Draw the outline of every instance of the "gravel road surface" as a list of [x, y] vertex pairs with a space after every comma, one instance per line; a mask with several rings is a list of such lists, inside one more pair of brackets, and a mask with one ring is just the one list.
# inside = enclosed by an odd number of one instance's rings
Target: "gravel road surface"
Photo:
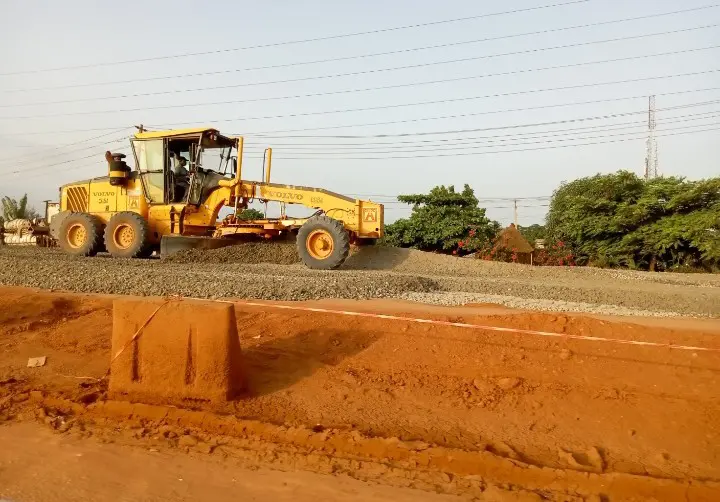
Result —
[[0, 285], [14, 285], [83, 292], [152, 295], [180, 295], [211, 298], [227, 297], [278, 300], [306, 300], [324, 298], [402, 298], [436, 304], [497, 303], [513, 307], [554, 311], [594, 312], [603, 314], [720, 317], [720, 276], [711, 274], [686, 274], [652, 273], [584, 268], [536, 267], [476, 260], [395, 248], [365, 248], [350, 256], [342, 269], [335, 271], [314, 271], [300, 265], [292, 243], [242, 245], [204, 253], [188, 252], [169, 259], [121, 260], [102, 255], [92, 258], [78, 258], [65, 255], [58, 250], [24, 247], [0, 247]]

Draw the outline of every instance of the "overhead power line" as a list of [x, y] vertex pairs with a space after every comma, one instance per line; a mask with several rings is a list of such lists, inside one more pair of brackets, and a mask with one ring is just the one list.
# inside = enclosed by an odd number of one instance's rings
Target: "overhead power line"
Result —
[[[538, 139], [536, 138], [529, 138], [512, 143], [493, 145], [488, 145], [466, 146], [466, 144], [460, 145], [451, 145], [419, 148], [403, 150], [395, 149], [384, 150], [364, 151], [359, 152], [353, 151], [342, 151], [338, 152], [326, 151], [311, 151], [307, 152], [297, 151], [292, 151], [293, 155], [316, 155], [320, 154], [330, 156], [335, 159], [341, 159], [347, 157], [339, 157], [335, 155], [368, 154], [379, 155], [384, 154], [438, 152], [447, 151], [474, 150], [513, 146], [518, 146], [549, 143], [555, 143], [584, 140], [593, 139], [615, 137], [624, 137], [641, 134], [644, 138], [645, 131], [630, 132], [584, 136], [555, 139], [546, 139], [538, 141], [529, 141], [526, 139]], [[688, 129], [692, 128], [714, 126], [719, 124], [716, 122], [706, 124], [699, 124], [660, 130], [663, 131], [675, 131]], [[280, 159], [283, 158], [281, 153], [274, 158]], [[311, 157], [297, 157], [298, 159], [309, 158]], [[557, 136], [549, 136], [555, 138]]]
[[[339, 143], [335, 142], [325, 143], [280, 143], [273, 141], [271, 146], [284, 148], [285, 147], [316, 147], [320, 146], [341, 147], [356, 147], [363, 146], [369, 148], [385, 145], [410, 144], [424, 144], [441, 142], [445, 143], [464, 140], [510, 137], [518, 137], [533, 136], [546, 133], [575, 132], [603, 128], [613, 129], [617, 126], [646, 126], [646, 120], [605, 124], [559, 129], [551, 129], [540, 131], [517, 132], [510, 134], [487, 136], [473, 136], [469, 137], [410, 140], [376, 141], [368, 142], [368, 139], [358, 138], [363, 139], [363, 143]], [[663, 123], [685, 122], [705, 118], [714, 118], [720, 111], [720, 109], [706, 112], [671, 116], [666, 118], [684, 120], [663, 120]], [[264, 142], [254, 142], [250, 140], [245, 140], [246, 150], [255, 146], [263, 149], [268, 145]]]
[[[98, 153], [92, 153], [92, 154], [77, 158], [69, 159], [62, 161], [54, 162], [50, 165], [45, 165], [26, 168], [19, 169], [2, 173], [3, 175], [12, 174], [20, 174], [25, 173], [30, 171], [43, 170], [49, 168], [54, 168], [57, 166], [66, 164], [94, 157], [98, 157]], [[125, 138], [122, 138], [110, 143], [104, 145], [100, 145], [95, 148], [102, 149], [100, 148], [107, 150], [107, 147], [125, 140]], [[126, 149], [128, 147], [123, 147], [122, 149], [118, 149], [118, 151]]]
[[[578, 29], [645, 19], [692, 11], [697, 9], [687, 9], [668, 13], [655, 14], [572, 26], [567, 27], [491, 37], [402, 49], [382, 52], [309, 61], [305, 61], [271, 65], [210, 71], [140, 78], [101, 82], [77, 83], [54, 86], [0, 90], [3, 93], [15, 93], [76, 88], [96, 87], [123, 84], [217, 75], [300, 66], [319, 64], [400, 54], [494, 41], [502, 39], [515, 38]], [[707, 25], [669, 31], [612, 39], [529, 50], [497, 55], [490, 55], [485, 57], [497, 57], [586, 45], [666, 35], [709, 28], [718, 25]], [[59, 103], [68, 101], [56, 101], [51, 103]], [[25, 106], [25, 103], [13, 106]]]
[[[520, 205], [514, 206], [492, 206], [481, 203], [477, 206], [483, 209], [503, 209], [526, 208], [538, 208], [549, 207], [549, 204]], [[384, 205], [399, 206], [407, 207], [408, 209], [412, 209], [412, 204], [409, 204], [398, 201], [387, 201], [383, 202], [379, 202]]]
[[[641, 111], [621, 112], [610, 114], [580, 117], [550, 121], [536, 122], [476, 128], [455, 129], [434, 131], [395, 133], [387, 133], [356, 135], [277, 135], [268, 134], [262, 135], [255, 134], [254, 137], [265, 139], [273, 139], [277, 138], [288, 139], [318, 138], [323, 139], [371, 139], [427, 136], [481, 132], [525, 128], [541, 127], [599, 120], [611, 119], [633, 115], [646, 114], [646, 109]], [[666, 111], [715, 104], [715, 102], [696, 102], [659, 109], [658, 111]], [[238, 133], [231, 136], [242, 136]]]
[[[364, 138], [386, 138], [412, 136], [422, 136], [444, 134], [453, 134], [517, 128], [566, 124], [570, 123], [605, 119], [614, 118], [648, 112], [643, 112], [629, 112], [585, 117], [525, 124], [485, 128], [476, 128], [436, 131], [430, 132], [387, 133], [358, 135], [286, 135], [278, 136], [274, 134], [252, 134], [260, 138], [271, 138], [275, 137], [284, 139], [303, 138], [320, 138], [324, 139], [335, 138], [345, 139]], [[101, 127], [45, 131], [15, 131], [3, 133], [4, 136], [17, 136], [70, 134], [103, 131], [117, 131], [130, 126], [117, 126], [111, 127]], [[682, 105], [681, 107], [703, 106], [711, 103], [703, 102], [694, 104]], [[660, 111], [676, 109], [677, 107], [658, 109]], [[147, 126], [150, 130], [159, 128], [153, 125]], [[241, 134], [230, 134], [236, 136]]]
[[[116, 125], [112, 127], [97, 127], [73, 129], [60, 129], [49, 131], [21, 131], [3, 132], [2, 136], [21, 136], [42, 135], [46, 136], [62, 134], [67, 134], [82, 133], [104, 131], [116, 131], [133, 127], [129, 122], [123, 126]], [[155, 130], [151, 126], [146, 126], [146, 131]]]
[[[487, 139], [501, 138], [496, 141], [508, 141], [525, 139], [530, 140], [541, 138], [549, 138], [569, 135], [568, 131], [577, 132], [600, 127], [606, 127], [606, 129], [592, 132], [610, 132], [623, 129], [623, 127], [594, 126], [571, 129], [567, 129], [529, 132], [523, 133], [517, 133], [506, 135], [498, 135], [469, 138], [468, 139], [482, 140]], [[717, 111], [692, 114], [680, 115], [672, 118], [682, 119], [680, 120], [664, 120], [664, 124], [683, 122], [694, 120], [715, 118], [720, 117], [719, 113]], [[327, 152], [323, 150], [312, 152], [294, 152], [292, 148], [286, 149], [278, 149], [278, 153], [283, 154], [287, 152], [293, 153], [310, 154], [324, 154]], [[113, 143], [129, 140], [126, 138], [121, 138], [106, 145], [93, 145], [82, 150], [105, 148]], [[361, 147], [364, 149], [369, 149], [386, 147], [391, 148], [395, 143], [383, 143], [376, 145], [372, 145]], [[444, 146], [451, 145], [458, 146], [458, 150], [465, 148], [461, 144], [474, 144], [479, 142], [477, 140], [464, 143], [446, 143]], [[408, 150], [402, 150], [399, 148], [410, 148], [419, 145], [414, 144], [410, 145], [399, 145], [395, 151], [398, 153], [408, 153]], [[261, 153], [253, 151], [251, 148], [246, 148], [245, 152], [251, 155], [247, 158], [252, 158], [252, 153]], [[365, 154], [376, 154], [382, 152], [365, 151], [355, 152]], [[427, 151], [435, 146], [442, 146], [444, 145], [430, 145], [421, 151]], [[644, 124], [644, 122], [632, 122], [628, 124]], [[55, 165], [46, 165], [47, 169], [52, 169]], [[565, 141], [576, 140], [583, 138], [571, 138]], [[43, 169], [42, 165], [32, 169]], [[691, 126], [698, 127], [705, 126], [706, 124]], [[356, 153], [349, 149], [348, 149], [347, 153]], [[623, 124], [614, 124], [619, 126], [627, 125], [628, 123]], [[452, 141], [450, 140], [430, 140], [433, 141]], [[88, 157], [83, 157], [75, 160], [83, 160]], [[533, 144], [523, 142], [517, 144]], [[515, 146], [505, 144], [499, 146]], [[546, 132], [551, 134], [542, 134]], [[530, 137], [525, 137], [529, 135], [533, 135]], [[713, 113], [716, 115], [708, 115]]]
[[[29, 70], [22, 70], [0, 73], [0, 76], [4, 76], [45, 72], [71, 70], [128, 64], [135, 63], [226, 53], [306, 43], [331, 40], [384, 33], [466, 21], [541, 10], [586, 3], [592, 0], [572, 0], [567, 2], [548, 4], [532, 7], [523, 8], [456, 18], [377, 29], [364, 31], [285, 41], [253, 45], [235, 48], [229, 48], [152, 57], [77, 65]], [[705, 6], [697, 9], [711, 8], [713, 6]]]
[[[213, 120], [200, 120], [196, 122], [209, 123], [231, 122], [242, 120], [269, 120], [293, 118], [297, 117], [359, 112], [430, 105], [456, 102], [469, 101], [499, 97], [565, 90], [598, 86], [613, 85], [648, 80], [647, 78], [612, 82], [589, 84], [532, 90], [511, 92], [477, 96], [454, 98], [402, 104], [391, 104], [369, 107], [299, 113], [282, 115], [211, 119]], [[176, 127], [180, 125], [193, 124], [188, 122], [168, 124], [154, 127]], [[688, 91], [691, 92], [700, 92], [720, 89], [719, 87]], [[635, 99], [635, 96], [626, 98], [610, 98], [610, 100]], [[663, 78], [693, 75], [689, 74], [672, 75]], [[716, 72], [720, 70], [710, 70], [705, 72], [696, 72], [693, 74]], [[663, 77], [653, 77], [658, 79]], [[553, 107], [558, 105], [549, 105]]]
[[[544, 195], [540, 196], [535, 196], [513, 197], [490, 197], [476, 198], [480, 201], [502, 201], [525, 200], [535, 200], [548, 199], [552, 198], [552, 195]], [[345, 193], [349, 196], [362, 197], [381, 197], [396, 198], [400, 195], [405, 195], [403, 194], [387, 194], [365, 193]]]
[[[646, 100], [647, 95], [636, 95], [623, 97], [594, 100], [581, 101], [524, 107], [496, 110], [488, 110], [476, 112], [437, 116], [424, 117], [389, 121], [313, 127], [270, 131], [248, 132], [233, 135], [243, 135], [262, 136], [280, 133], [325, 130], [399, 124], [461, 118], [495, 114], [537, 110], [613, 102], [645, 98]], [[711, 88], [697, 89], [660, 93], [655, 94], [665, 96], [712, 91], [719, 90], [720, 86]], [[700, 102], [702, 104], [714, 104], [720, 102], [719, 100]]]
[[[116, 144], [120, 142], [130, 141], [128, 137], [120, 137], [104, 143], [91, 145], [86, 145], [80, 148], [69, 150], [64, 150], [56, 155], [63, 155], [76, 154], [80, 152], [91, 150], [106, 149], [110, 145]], [[20, 162], [11, 162], [13, 168], [31, 165], [40, 160], [46, 160], [46, 156], [39, 156], [35, 155], [34, 158], [25, 158], [20, 160]], [[55, 147], [56, 150], [63, 147]], [[9, 162], [3, 161], [3, 165]]]
[[[70, 166], [63, 169], [62, 173], [68, 172], [91, 167], [97, 168], [103, 166], [97, 162], [93, 162], [85, 164], [82, 165]], [[25, 175], [21, 178], [15, 178], [19, 180], [33, 179], [42, 176], [47, 176], [47, 173], [43, 172], [38, 172], [37, 171], [29, 175]], [[124, 147], [114, 148], [113, 151], [115, 153], [123, 153], [128, 151], [129, 145]], [[54, 167], [52, 166], [46, 166], [49, 167]], [[25, 172], [23, 170], [23, 175]]]
[[[451, 157], [474, 156], [480, 155], [514, 153], [520, 152], [548, 150], [561, 148], [580, 147], [594, 145], [616, 143], [644, 139], [643, 135], [642, 136], [614, 139], [605, 141], [597, 141], [577, 144], [559, 145], [492, 151], [468, 152], [459, 152], [448, 154], [442, 153], [426, 155], [393, 156], [373, 157], [334, 157], [330, 156], [314, 157], [276, 157], [276, 160], [332, 160], [336, 162], [339, 160], [378, 160], [409, 159]], [[675, 136], [715, 131], [719, 131], [720, 127], [713, 127], [695, 131], [671, 132], [658, 135], [658, 137]], [[53, 167], [60, 164], [69, 163], [95, 156], [97, 154], [93, 154], [82, 158], [74, 159], [48, 166], [40, 166], [30, 169], [11, 172], [6, 174], [16, 174], [25, 173], [31, 170], [40, 170]], [[245, 159], [261, 159], [264, 157], [258, 156], [259, 157], [246, 156]], [[123, 147], [113, 150], [119, 153], [129, 147]]]
[[[416, 155], [404, 156], [364, 157], [333, 157], [329, 156], [315, 157], [288, 157], [274, 156], [272, 160], [331, 160], [336, 162], [339, 160], [377, 160], [410, 159], [448, 157], [471, 156], [493, 154], [499, 154], [510, 153], [545, 150], [561, 148], [576, 147], [631, 141], [632, 140], [645, 140], [644, 135], [636, 138], [624, 138], [611, 140], [568, 145], [559, 145], [543, 147], [539, 147], [493, 151], [473, 152], [465, 152], [446, 154]], [[656, 136], [674, 136], [714, 131], [720, 130], [720, 126], [702, 130], [671, 133]], [[247, 157], [246, 158], [260, 159], [263, 157]]]
[[[368, 107], [327, 110], [280, 115], [207, 119], [188, 122], [175, 123], [171, 126], [188, 124], [225, 122], [241, 120], [261, 120], [309, 116], [381, 110], [476, 100], [510, 96], [596, 87], [600, 87], [656, 80], [678, 78], [708, 74], [719, 72], [720, 68], [700, 71], [638, 78], [604, 82], [594, 82], [565, 86], [471, 96], [407, 103], [388, 104]], [[189, 104], [153, 106], [108, 110], [102, 110], [4, 117], [0, 117], [0, 120], [14, 120], [83, 115], [94, 115], [143, 111], [217, 105], [222, 104], [232, 104], [315, 96], [312, 94], [302, 95], [220, 101]], [[327, 93], [320, 93], [315, 95], [332, 94], [358, 91], [331, 91]], [[155, 124], [152, 127], [164, 127], [167, 125]], [[421, 81], [415, 85], [422, 85]], [[369, 88], [361, 91], [373, 89]]]
[[[489, 56], [479, 56], [458, 60], [424, 63], [382, 69], [370, 70], [270, 81], [233, 84], [186, 89], [179, 89], [92, 98], [84, 98], [51, 102], [23, 103], [22, 106], [85, 102], [113, 99], [122, 99], [140, 97], [145, 97], [193, 92], [228, 89], [234, 88], [285, 83], [293, 83], [314, 80], [353, 76], [395, 70], [425, 67], [454, 62], [464, 62], [475, 59], [482, 59]], [[350, 92], [363, 92], [367, 90], [382, 90], [432, 84], [462, 81], [477, 79], [520, 74], [532, 72], [571, 68], [590, 65], [611, 63], [689, 53], [717, 49], [720, 45], [713, 45], [703, 47], [664, 52], [594, 61], [574, 63], [485, 74], [430, 81], [388, 85], [366, 89], [356, 89], [351, 91], [329, 92], [324, 94], [338, 94]], [[124, 110], [125, 111], [137, 111], [149, 109], [147, 107]], [[211, 104], [229, 104], [237, 101], [224, 101]], [[25, 117], [5, 117], [9, 118], [36, 118], [42, 116], [27, 116]], [[90, 113], [111, 113], [108, 111]], [[170, 108], [181, 107], [182, 106], [171, 106]]]
[[[130, 128], [128, 127], [124, 127], [115, 129], [107, 133], [77, 141], [56, 146], [32, 146], [36, 150], [44, 151], [63, 150], [69, 147], [88, 142], [115, 134]], [[33, 152], [32, 154], [25, 154], [14, 157], [6, 158], [1, 159], [3, 162], [7, 162], [24, 159], [30, 157], [37, 157], [37, 152]]]
[[[350, 147], [340, 147], [332, 146], [324, 148], [312, 147], [304, 148], [300, 147], [278, 148], [278, 152], [298, 154], [310, 154], [327, 153], [331, 154], [342, 153], [387, 153], [382, 151], [378, 152], [372, 150], [385, 147], [395, 152], [423, 151], [431, 148], [448, 146], [457, 149], [467, 148], [463, 145], [474, 145], [486, 143], [502, 143], [521, 140], [525, 141], [544, 138], [556, 138], [576, 134], [581, 131], [557, 133], [553, 131], [547, 134], [538, 134], [528, 137], [516, 134], [479, 137], [466, 140], [458, 140], [441, 144], [401, 144], [395, 145], [386, 143], [378, 145], [365, 145]], [[643, 132], [643, 128], [633, 127], [608, 127], [591, 133], [597, 133], [612, 132], [625, 130], [624, 134], [638, 134]], [[715, 115], [706, 116], [699, 119], [706, 119], [719, 118], [720, 114], [716, 113]], [[691, 119], [671, 121], [664, 122], [668, 124], [686, 122]], [[263, 150], [246, 149], [247, 153], [262, 153]], [[697, 124], [684, 127], [693, 127], [705, 126], [709, 124]], [[408, 148], [422, 148], [418, 150], [404, 150]], [[574, 137], [563, 141], [577, 139], [587, 139]], [[632, 132], [628, 129], [637, 129]]]
[[[590, 130], [594, 132], [607, 132], [626, 129], [630, 126], [643, 126], [645, 121], [636, 121], [607, 125], [599, 125], [541, 131], [524, 132], [499, 135], [441, 139], [387, 142], [372, 144], [343, 143], [285, 144], [272, 143], [272, 147], [279, 147], [277, 152], [293, 152], [299, 147], [307, 147], [311, 150], [315, 147], [329, 146], [333, 148], [350, 152], [354, 150], [368, 150], [385, 147], [392, 148], [397, 146], [397, 151], [402, 152], [401, 148], [408, 148], [420, 145], [424, 145], [430, 147], [446, 145], [458, 145], [498, 141], [508, 141], [522, 139], [533, 139], [565, 136]], [[667, 124], [714, 118], [720, 117], [717, 111], [673, 116], [669, 118], [676, 120], [664, 120], [662, 124]], [[59, 149], [87, 142], [110, 135], [109, 133], [60, 146], [50, 148]], [[90, 149], [104, 148], [120, 141], [128, 141], [128, 138], [120, 138], [106, 144], [89, 146], [71, 153]], [[254, 153], [252, 143], [246, 142], [245, 153]], [[22, 159], [21, 165], [27, 165], [36, 159]], [[314, 148], [321, 154], [326, 150]], [[63, 154], [70, 153], [63, 150]], [[360, 153], [374, 153], [364, 151]], [[19, 167], [15, 163], [12, 167]]]

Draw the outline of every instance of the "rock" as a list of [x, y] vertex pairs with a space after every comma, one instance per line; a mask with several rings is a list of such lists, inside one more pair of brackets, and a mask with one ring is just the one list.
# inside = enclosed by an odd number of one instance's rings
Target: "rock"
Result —
[[178, 446], [185, 447], [193, 447], [197, 445], [199, 440], [195, 437], [191, 435], [184, 435], [179, 438], [178, 442]]
[[482, 500], [486, 502], [541, 502], [545, 499], [538, 494], [528, 491], [515, 489], [511, 490], [506, 490], [494, 485], [488, 485], [482, 493]]
[[28, 400], [30, 396], [29, 397], [29, 393], [23, 393], [19, 394], [16, 394], [11, 397], [12, 402], [17, 403], [23, 402]]
[[74, 421], [70, 420], [68, 421], [61, 421], [57, 427], [56, 428], [57, 432], [63, 433], [68, 431], [73, 427], [74, 423]]
[[163, 425], [158, 428], [157, 432], [164, 437], [170, 439], [178, 437], [180, 435], [179, 431], [175, 427], [167, 425]]
[[569, 349], [562, 349], [559, 356], [561, 360], [567, 360], [571, 358], [573, 354]]
[[513, 377], [505, 377], [507, 378], [502, 378], [497, 381], [497, 386], [503, 390], [507, 391], [512, 389], [520, 385], [521, 381], [519, 378]]
[[86, 405], [91, 404], [97, 401], [101, 395], [101, 393], [97, 391], [88, 392], [83, 394], [79, 396], [77, 400], [82, 403]]
[[212, 453], [215, 447], [216, 446], [206, 443], [199, 443], [195, 446], [196, 451], [203, 453], [208, 454]]

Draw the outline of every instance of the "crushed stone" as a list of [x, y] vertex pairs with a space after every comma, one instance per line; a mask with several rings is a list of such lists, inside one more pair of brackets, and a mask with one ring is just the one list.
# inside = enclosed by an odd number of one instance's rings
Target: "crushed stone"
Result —
[[56, 249], [5, 246], [0, 249], [0, 284], [84, 292], [148, 295], [178, 295], [208, 298], [247, 298], [277, 300], [307, 300], [325, 298], [400, 298], [437, 304], [496, 303], [517, 308], [542, 310], [627, 315], [720, 317], [720, 276], [711, 274], [648, 273], [575, 267], [541, 267], [467, 259], [407, 249], [380, 247], [368, 247], [353, 251], [341, 269], [336, 271], [310, 270], [299, 263], [294, 242], [276, 242], [272, 243], [251, 243], [204, 252], [192, 251], [164, 259], [132, 260], [113, 259], [107, 255], [85, 258], [68, 256]]

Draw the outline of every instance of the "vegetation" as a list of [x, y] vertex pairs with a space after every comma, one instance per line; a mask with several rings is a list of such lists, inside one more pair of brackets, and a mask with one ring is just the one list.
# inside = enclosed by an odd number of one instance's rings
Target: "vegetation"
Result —
[[409, 218], [400, 219], [386, 226], [385, 242], [389, 245], [450, 253], [455, 252], [471, 252], [490, 242], [498, 232], [500, 225], [486, 217], [485, 209], [478, 207], [478, 201], [470, 187], [466, 184], [461, 192], [456, 192], [454, 186], [437, 186], [427, 194], [402, 195], [397, 198], [402, 202], [413, 205], [412, 212]]
[[244, 221], [249, 220], [263, 219], [265, 217], [264, 213], [256, 209], [252, 208], [248, 208], [239, 212], [237, 218]]
[[518, 225], [518, 229], [523, 236], [530, 244], [534, 246], [536, 240], [541, 239], [547, 239], [547, 233], [545, 225], [535, 224], [526, 227]]
[[26, 193], [19, 201], [10, 197], [6, 196], [1, 199], [2, 207], [2, 218], [5, 221], [10, 221], [16, 219], [32, 219], [40, 217], [35, 209], [28, 206], [28, 198]]
[[634, 269], [669, 270], [692, 268], [714, 269], [720, 264], [720, 177], [693, 182], [677, 177], [664, 177], [646, 181], [627, 171], [583, 178], [561, 185], [554, 193], [547, 218], [547, 228], [550, 239], [566, 243], [575, 255], [577, 263], [608, 267], [626, 267]]

